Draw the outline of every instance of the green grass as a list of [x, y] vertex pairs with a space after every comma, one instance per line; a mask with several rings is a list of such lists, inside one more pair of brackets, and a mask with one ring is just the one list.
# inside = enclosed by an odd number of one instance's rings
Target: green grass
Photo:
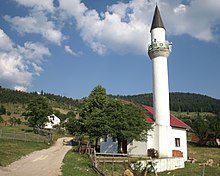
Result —
[[95, 176], [99, 175], [92, 169], [92, 166], [90, 160], [88, 156], [84, 154], [80, 154], [77, 152], [73, 151], [69, 151], [66, 155], [63, 162], [64, 162], [64, 164], [62, 168], [63, 172], [63, 176]]
[[21, 157], [26, 155], [34, 151], [43, 149], [48, 147], [48, 145], [44, 143], [25, 142], [19, 141], [13, 141], [4, 139], [0, 139], [0, 166], [5, 166], [21, 158]]
[[[214, 148], [202, 147], [198, 147], [192, 144], [188, 144], [188, 150], [190, 159], [191, 158], [195, 158], [197, 161], [194, 163], [185, 163], [185, 168], [172, 171], [169, 171], [157, 174], [160, 176], [165, 176], [169, 175], [174, 176], [172, 175], [179, 176], [202, 176], [203, 170], [203, 166], [200, 166], [200, 164], [204, 163], [209, 159], [213, 159], [214, 161], [214, 162], [213, 166], [206, 166], [204, 172], [205, 174], [203, 175], [208, 176], [219, 176], [220, 174], [220, 148]], [[152, 176], [155, 174], [149, 174]]]
[[[180, 169], [158, 173], [158, 176], [168, 176], [166, 175], [175, 176], [202, 176], [203, 170], [203, 166], [200, 166], [200, 164], [205, 163], [208, 159], [212, 159], [215, 161], [214, 162], [213, 166], [206, 166], [204, 172], [204, 176], [219, 176], [220, 174], [220, 148], [218, 148], [198, 147], [192, 144], [188, 144], [188, 149], [189, 157], [191, 158], [195, 158], [197, 161], [194, 163], [185, 163], [185, 167], [184, 169]], [[90, 159], [86, 156], [88, 155], [83, 155], [76, 152], [71, 151], [65, 156], [63, 170], [63, 176], [94, 176], [98, 175], [92, 170]], [[124, 171], [126, 167], [127, 166], [121, 163], [122, 164], [115, 164], [114, 169], [114, 176], [121, 176]], [[112, 164], [108, 164], [106, 163], [104, 167], [100, 165], [100, 170], [108, 176], [112, 175]], [[148, 173], [149, 176], [153, 176], [156, 174], [150, 173]]]
[[26, 125], [22, 125], [14, 126], [10, 127], [12, 126], [7, 126], [1, 125], [0, 128], [0, 130], [2, 130], [6, 132], [16, 132], [21, 133], [19, 132], [24, 132], [28, 133], [33, 132], [33, 128]]

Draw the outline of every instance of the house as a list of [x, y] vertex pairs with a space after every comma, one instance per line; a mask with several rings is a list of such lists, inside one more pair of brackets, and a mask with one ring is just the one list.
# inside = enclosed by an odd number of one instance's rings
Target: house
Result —
[[44, 127], [46, 129], [54, 129], [52, 128], [56, 125], [59, 125], [60, 124], [60, 120], [56, 115], [52, 114], [53, 115], [48, 116], [48, 123], [47, 121]]
[[[170, 123], [171, 129], [169, 133], [170, 133], [170, 144], [169, 146], [172, 150], [172, 156], [175, 157], [183, 157], [185, 162], [187, 159], [187, 130], [191, 128], [190, 127], [176, 117], [171, 114], [170, 117]], [[142, 156], [149, 156], [151, 149], [155, 149], [157, 148], [155, 142], [156, 141], [157, 141], [158, 136], [155, 132], [155, 127], [154, 110], [152, 107], [143, 105], [143, 107], [147, 112], [146, 121], [152, 124], [152, 130], [150, 130], [146, 141], [138, 141], [132, 140], [134, 141], [127, 142], [127, 150], [126, 150], [129, 155]], [[101, 139], [100, 144], [100, 152], [103, 153], [117, 153], [117, 146], [118, 148], [117, 140], [113, 139], [110, 137], [106, 138], [108, 139]], [[166, 147], [168, 146], [163, 146]]]

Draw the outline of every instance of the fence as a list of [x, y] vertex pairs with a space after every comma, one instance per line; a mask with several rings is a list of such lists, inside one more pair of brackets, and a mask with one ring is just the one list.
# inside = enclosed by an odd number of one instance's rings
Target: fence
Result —
[[[121, 170], [126, 170], [124, 169], [128, 168], [128, 163], [130, 162], [129, 158], [127, 154], [122, 154], [104, 153], [97, 153], [95, 149], [93, 148], [88, 148], [87, 147], [86, 152], [89, 156], [91, 159], [92, 164], [94, 168], [99, 174], [103, 176], [110, 175], [114, 176], [115, 175], [120, 175], [122, 174], [117, 172], [121, 172]], [[118, 165], [118, 164], [121, 164], [119, 168]], [[119, 169], [119, 171], [116, 170]], [[106, 173], [107, 171], [108, 173], [108, 174]], [[116, 165], [117, 163], [117, 167]]]
[[48, 132], [48, 134], [43, 136], [44, 135], [29, 133], [31, 134], [27, 133], [19, 133], [15, 131], [14, 132], [8, 131], [0, 130], [0, 139], [4, 139], [17, 140], [28, 142], [49, 142], [51, 138], [51, 134], [50, 136]]
[[[151, 157], [143, 156], [131, 156], [127, 154], [109, 153], [97, 153], [95, 149], [93, 148], [89, 148], [87, 144], [86, 148], [86, 152], [89, 156], [91, 159], [92, 165], [95, 170], [99, 175], [104, 176], [121, 176], [125, 170], [130, 169], [131, 169], [131, 164], [133, 165], [132, 169], [135, 173], [136, 175], [140, 175], [144, 173], [145, 176], [149, 171], [153, 173], [157, 176], [157, 172], [155, 168], [154, 162]], [[141, 165], [144, 164], [138, 161], [148, 161], [146, 162], [146, 166]]]

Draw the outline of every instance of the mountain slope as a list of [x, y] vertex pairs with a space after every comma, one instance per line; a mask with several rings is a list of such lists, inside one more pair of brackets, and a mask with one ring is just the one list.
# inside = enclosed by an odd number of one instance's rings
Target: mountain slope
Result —
[[[170, 108], [172, 111], [187, 112], [211, 112], [216, 113], [220, 112], [220, 100], [210, 97], [203, 95], [192, 93], [180, 93], [176, 92], [174, 93], [170, 93]], [[113, 96], [113, 97], [122, 99], [136, 103], [141, 104], [153, 106], [153, 94], [139, 94], [141, 95], [121, 96]]]

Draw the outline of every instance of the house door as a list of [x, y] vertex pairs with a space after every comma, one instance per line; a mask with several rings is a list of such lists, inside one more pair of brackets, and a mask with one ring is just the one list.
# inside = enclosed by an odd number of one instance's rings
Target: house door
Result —
[[127, 153], [127, 140], [123, 140], [122, 143], [122, 151], [123, 153]]

